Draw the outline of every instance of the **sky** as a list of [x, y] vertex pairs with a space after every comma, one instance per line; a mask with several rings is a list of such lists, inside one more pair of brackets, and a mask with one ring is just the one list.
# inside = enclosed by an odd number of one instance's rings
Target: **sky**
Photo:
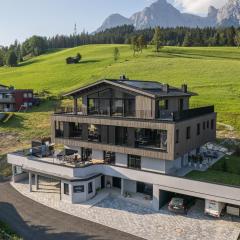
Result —
[[[0, 0], [1, 11], [0, 18], [0, 45], [6, 46], [14, 42], [15, 38], [21, 42], [32, 35], [51, 36], [58, 34], [69, 34], [74, 32], [74, 25], [76, 22], [78, 32], [85, 30], [91, 33], [99, 27], [107, 16], [114, 13], [119, 13], [129, 18], [134, 13], [141, 10], [145, 7], [150, 5], [155, 0], [20, 0]], [[207, 12], [208, 7], [212, 5], [220, 8], [227, 0], [167, 0], [181, 11], [192, 13], [204, 16]]]

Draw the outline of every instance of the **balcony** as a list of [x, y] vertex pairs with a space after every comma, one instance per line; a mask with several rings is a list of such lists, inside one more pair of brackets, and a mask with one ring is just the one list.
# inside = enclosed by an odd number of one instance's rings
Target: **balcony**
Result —
[[90, 158], [86, 159], [83, 159], [76, 151], [72, 150], [72, 153], [68, 152], [63, 151], [65, 150], [57, 151], [45, 151], [37, 153], [32, 153], [34, 152], [32, 148], [28, 149], [26, 149], [9, 154], [12, 156], [21, 157], [22, 157], [28, 161], [32, 162], [36, 162], [47, 163], [59, 166], [74, 168], [83, 168], [94, 165], [99, 164], [103, 164], [106, 162], [104, 161], [100, 161], [94, 160]]
[[3, 97], [5, 98], [0, 98], [0, 103], [7, 103], [5, 104], [11, 103], [15, 103], [15, 98], [13, 97]]
[[[200, 107], [177, 112], [172, 112], [164, 110], [159, 113], [154, 120], [159, 121], [165, 121], [176, 122], [198, 117], [208, 114], [214, 113], [214, 106], [208, 106], [204, 107]], [[89, 114], [86, 108], [78, 108], [75, 112], [72, 107], [61, 107], [63, 108], [59, 108], [55, 109], [55, 115], [69, 115], [82, 116], [86, 116], [90, 117], [95, 116], [111, 118], [123, 117], [131, 119], [133, 118], [138, 119], [140, 119], [135, 116], [150, 116], [152, 115], [152, 111], [134, 110], [136, 111], [132, 114], [109, 114], [111, 115], [98, 114], [98, 112], [94, 111]], [[94, 112], [95, 114], [92, 113]]]

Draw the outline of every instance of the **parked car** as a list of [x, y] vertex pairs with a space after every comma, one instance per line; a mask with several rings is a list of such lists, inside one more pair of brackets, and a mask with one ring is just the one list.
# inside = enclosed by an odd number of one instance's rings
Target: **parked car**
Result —
[[187, 213], [191, 206], [193, 206], [195, 202], [194, 198], [188, 197], [173, 197], [169, 203], [168, 207], [169, 211], [181, 214], [187, 214]]
[[224, 203], [218, 202], [211, 200], [205, 200], [205, 214], [218, 218], [220, 218], [223, 210], [225, 208], [226, 204]]

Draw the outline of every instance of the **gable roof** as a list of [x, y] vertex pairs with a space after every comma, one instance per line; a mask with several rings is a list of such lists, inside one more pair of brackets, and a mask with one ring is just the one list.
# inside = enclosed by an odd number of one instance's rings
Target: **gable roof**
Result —
[[89, 90], [103, 84], [111, 85], [117, 87], [134, 92], [138, 94], [153, 98], [164, 97], [170, 97], [179, 96], [188, 97], [192, 96], [197, 95], [197, 94], [190, 92], [184, 92], [182, 89], [174, 87], [154, 81], [129, 80], [127, 79], [104, 79], [91, 84], [90, 84], [86, 86], [75, 90], [65, 94], [62, 96], [75, 96], [80, 95]]

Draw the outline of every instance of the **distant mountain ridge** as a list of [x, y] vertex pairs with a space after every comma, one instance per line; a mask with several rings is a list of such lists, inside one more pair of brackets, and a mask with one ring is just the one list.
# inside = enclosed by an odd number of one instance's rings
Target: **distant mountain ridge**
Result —
[[163, 27], [175, 27], [179, 26], [190, 27], [198, 27], [202, 28], [204, 27], [227, 26], [240, 26], [240, 0], [229, 0], [222, 8], [218, 9], [212, 6], [209, 7], [208, 15], [204, 17], [186, 13], [182, 13], [172, 5], [165, 0], [158, 0], [149, 6], [145, 8], [141, 11], [133, 14], [129, 19], [119, 14], [115, 14], [111, 15], [105, 20], [100, 28], [96, 32], [104, 31], [106, 29], [124, 25], [133, 25], [137, 29], [141, 29], [158, 26]]

